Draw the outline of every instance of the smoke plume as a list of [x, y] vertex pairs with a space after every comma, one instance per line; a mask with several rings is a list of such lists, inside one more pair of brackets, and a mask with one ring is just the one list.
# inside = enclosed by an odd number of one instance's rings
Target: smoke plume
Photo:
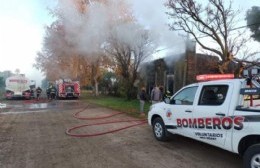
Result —
[[128, 3], [132, 3], [135, 14], [140, 23], [141, 23], [145, 26], [150, 29], [150, 30], [157, 38], [160, 47], [155, 55], [162, 57], [170, 55], [176, 55], [179, 53], [183, 53], [185, 50], [185, 39], [179, 36], [176, 32], [170, 31], [168, 26], [169, 20], [168, 15], [164, 12], [168, 11], [164, 5], [165, 0], [164, 1], [152, 0], [127, 0], [130, 2]]
[[[121, 12], [121, 0], [110, 0], [105, 4], [94, 1], [87, 6], [86, 12], [80, 12], [79, 8], [71, 1], [59, 1], [59, 9], [60, 17], [63, 19], [66, 39], [70, 44], [74, 46], [79, 53], [85, 56], [90, 56], [94, 53], [100, 52], [101, 48], [105, 45], [106, 41], [110, 34], [112, 27], [120, 20]], [[125, 2], [133, 13], [136, 18], [138, 23], [143, 26], [143, 28], [148, 30], [155, 46], [160, 46], [160, 51], [154, 51], [154, 55], [158, 58], [170, 55], [176, 55], [176, 53], [183, 53], [185, 49], [185, 41], [173, 32], [169, 30], [167, 23], [168, 21], [167, 16], [165, 13], [166, 9], [161, 1], [153, 0], [128, 0], [123, 2]], [[131, 33], [135, 32], [126, 32], [127, 29], [123, 26], [118, 25], [117, 29], [122, 32], [118, 33], [122, 41], [127, 40], [136, 43], [136, 36]]]

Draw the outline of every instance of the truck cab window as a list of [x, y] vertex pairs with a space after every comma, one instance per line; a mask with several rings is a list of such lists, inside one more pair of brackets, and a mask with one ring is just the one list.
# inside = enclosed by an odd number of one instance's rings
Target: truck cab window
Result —
[[202, 91], [200, 97], [199, 105], [209, 105], [214, 106], [223, 104], [225, 100], [228, 89], [228, 85], [216, 85], [212, 86], [213, 85], [209, 86], [204, 86], [202, 89]]
[[185, 105], [192, 105], [194, 100], [197, 89], [197, 87], [188, 87], [190, 88], [186, 88], [181, 91], [175, 96], [171, 99], [170, 104]]
[[[252, 107], [253, 106], [260, 106], [260, 95], [258, 94], [254, 94], [252, 95], [248, 94], [244, 94], [243, 97], [243, 101], [242, 106], [245, 107], [250, 107], [251, 105], [250, 105], [251, 103], [250, 103], [252, 100]], [[254, 86], [250, 86], [248, 85], [244, 88], [247, 89], [257, 89], [257, 87], [253, 85]]]

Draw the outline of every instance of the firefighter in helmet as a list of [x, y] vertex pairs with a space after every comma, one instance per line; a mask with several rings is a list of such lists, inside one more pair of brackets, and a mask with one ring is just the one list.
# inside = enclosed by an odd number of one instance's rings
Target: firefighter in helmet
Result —
[[38, 101], [40, 96], [40, 95], [42, 91], [42, 89], [38, 86], [36, 90], [36, 97]]
[[50, 99], [55, 99], [56, 95], [56, 88], [55, 87], [51, 82], [49, 86], [46, 90], [47, 98]]
[[171, 98], [171, 93], [168, 89], [164, 94], [163, 96], [163, 100], [167, 98]]

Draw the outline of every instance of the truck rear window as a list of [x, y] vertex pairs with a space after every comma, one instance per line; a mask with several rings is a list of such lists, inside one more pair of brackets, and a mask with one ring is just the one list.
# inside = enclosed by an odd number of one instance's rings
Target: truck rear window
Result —
[[[240, 94], [244, 95], [243, 96], [243, 100], [244, 100], [242, 104], [242, 107], [256, 106], [260, 106], [260, 99], [259, 88], [254, 87], [256, 86], [249, 87], [251, 86], [246, 86], [246, 87], [241, 89]], [[254, 92], [250, 92], [252, 89], [252, 91], [256, 90], [255, 94]], [[247, 91], [248, 93], [248, 94], [246, 93]]]
[[228, 85], [209, 85], [207, 86], [203, 86], [200, 97], [199, 101], [199, 105], [208, 105], [212, 106], [216, 105], [220, 105], [224, 103], [227, 93], [228, 89]]

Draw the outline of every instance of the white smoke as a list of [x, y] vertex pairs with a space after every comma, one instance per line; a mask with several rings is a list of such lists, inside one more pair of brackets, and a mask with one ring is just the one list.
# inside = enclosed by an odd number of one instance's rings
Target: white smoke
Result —
[[100, 3], [92, 1], [92, 3], [87, 6], [86, 12], [81, 13], [71, 1], [61, 1], [60, 7], [60, 12], [64, 21], [64, 25], [67, 36], [68, 34], [67, 41], [68, 41], [77, 48], [77, 51], [84, 55], [89, 55], [93, 53], [99, 52], [102, 45], [106, 40], [109, 35], [109, 32], [111, 28], [111, 20], [116, 19], [119, 15], [119, 1], [111, 1], [111, 3], [107, 4]]
[[152, 33], [157, 36], [157, 40], [160, 45], [159, 51], [155, 55], [167, 56], [172, 54], [176, 55], [176, 53], [183, 53], [185, 50], [185, 43], [186, 39], [182, 37], [178, 34], [177, 33], [170, 30], [169, 29], [168, 22], [169, 24], [169, 19], [166, 13], [167, 9], [164, 5], [165, 0], [164, 1], [156, 0], [128, 0], [133, 6], [134, 11], [136, 16], [140, 23], [144, 25], [149, 28]]
[[[104, 4], [93, 1], [87, 7], [87, 12], [83, 13], [80, 12], [72, 1], [65, 1], [61, 0], [59, 4], [59, 12], [61, 17], [64, 21], [64, 28], [66, 32], [65, 35], [67, 35], [66, 40], [77, 49], [78, 52], [85, 56], [90, 56], [100, 51], [110, 34], [110, 31], [115, 24], [119, 20], [121, 15], [120, 11], [122, 10], [120, 4], [122, 1], [118, 0], [110, 0], [109, 3]], [[151, 37], [156, 44], [154, 46], [160, 45], [161, 52], [154, 53], [154, 55], [167, 56], [173, 53], [175, 54], [184, 52], [185, 48], [185, 41], [173, 32], [169, 30], [167, 23], [166, 9], [161, 1], [155, 0], [124, 0], [123, 2], [129, 4], [129, 9], [133, 11], [140, 25], [143, 25], [143, 28], [148, 29]], [[136, 43], [136, 37], [133, 31], [129, 32], [129, 28], [125, 28], [122, 27], [118, 27], [120, 38], [127, 40], [132, 43]]]

